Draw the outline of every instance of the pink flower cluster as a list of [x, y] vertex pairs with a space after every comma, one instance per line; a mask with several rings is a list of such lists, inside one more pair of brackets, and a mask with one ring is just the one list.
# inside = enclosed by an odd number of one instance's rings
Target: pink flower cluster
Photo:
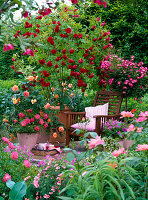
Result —
[[91, 139], [89, 142], [89, 149], [93, 149], [94, 148], [98, 145], [103, 145], [104, 144], [104, 140], [103, 139], [102, 141], [100, 136], [98, 136], [94, 139]]
[[113, 151], [112, 154], [113, 156], [117, 157], [121, 154], [125, 154], [126, 153], [124, 148], [121, 148], [121, 149]]
[[[13, 145], [14, 144], [10, 142], [8, 138], [4, 137], [2, 139], [7, 145], [8, 143], [8, 147], [7, 147], [9, 150], [14, 150], [12, 151], [11, 154], [11, 159], [13, 160], [17, 160], [19, 155], [18, 156], [18, 152], [17, 152], [18, 151], [20, 151], [19, 148], [21, 148], [20, 146], [18, 149], [17, 148]], [[7, 173], [3, 178], [3, 182], [8, 182], [6, 181], [11, 180], [11, 176]], [[24, 160], [24, 164], [26, 168], [27, 167], [30, 168], [31, 166], [31, 162], [30, 164], [29, 160]], [[31, 177], [29, 176], [30, 177], [26, 177], [25, 180], [26, 180]], [[18, 150], [16, 151], [15, 152], [14, 149], [16, 149]]]
[[[28, 125], [34, 125], [38, 123], [40, 125], [44, 125], [44, 128], [47, 128], [48, 127], [48, 123], [45, 121], [43, 121], [48, 119], [48, 115], [44, 113], [43, 117], [45, 118], [43, 120], [39, 114], [37, 114], [33, 117], [29, 119], [28, 117], [24, 119], [24, 120], [20, 122], [21, 126], [24, 127]], [[23, 118], [27, 116], [26, 115], [22, 113], [19, 113], [19, 118]], [[35, 131], [39, 131], [40, 129], [39, 125], [38, 127], [37, 125], [35, 128]], [[32, 113], [32, 110], [30, 109], [27, 110], [28, 113]], [[17, 124], [18, 122], [18, 120], [14, 120], [14, 123]]]
[[148, 150], [148, 144], [141, 144], [143, 145], [138, 144], [138, 146], [137, 146], [135, 151], [143, 151]]
[[[102, 61], [101, 65], [101, 69], [104, 69], [110, 78], [108, 81], [104, 79], [103, 79], [106, 84], [107, 84], [107, 82], [114, 87], [116, 87], [123, 91], [123, 94], [128, 93], [126, 92], [134, 87], [137, 87], [137, 83], [140, 84], [140, 79], [146, 78], [144, 77], [147, 76], [147, 71], [148, 71], [147, 67], [143, 67], [144, 62], [135, 63], [133, 62], [134, 58], [134, 56], [132, 56], [130, 61], [122, 59], [115, 55], [110, 55], [105, 57], [104, 61]], [[123, 78], [120, 80], [118, 79], [122, 77], [116, 78], [115, 77], [115, 72], [122, 72], [123, 74]], [[142, 85], [138, 85], [139, 88], [143, 90], [144, 90], [144, 87]]]
[[120, 118], [127, 117], [134, 117], [134, 114], [132, 112], [126, 111], [122, 111], [121, 113], [122, 117]]
[[9, 50], [13, 50], [14, 48], [15, 47], [11, 44], [4, 44], [4, 49], [3, 50], [4, 52]]
[[132, 124], [131, 123], [127, 130], [127, 132], [131, 132], [130, 131], [134, 132], [134, 131], [138, 132], [142, 132], [143, 128], [144, 127], [139, 128], [141, 127], [136, 127]]

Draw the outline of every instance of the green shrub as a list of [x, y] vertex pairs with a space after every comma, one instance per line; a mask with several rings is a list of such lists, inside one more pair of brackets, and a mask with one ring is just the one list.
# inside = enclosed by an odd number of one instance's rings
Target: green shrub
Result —
[[[147, 27], [147, 12], [148, 2], [144, 0], [122, 1], [124, 0], [109, 0], [106, 8], [97, 5], [92, 2], [91, 3], [87, 8], [82, 5], [81, 4], [79, 8], [83, 11], [83, 15], [100, 17], [102, 21], [105, 21], [108, 29], [111, 33], [111, 37], [112, 43], [117, 50], [119, 50], [123, 57], [127, 59], [130, 59], [131, 55], [135, 55], [135, 59], [137, 63], [138, 62], [142, 61], [146, 64], [148, 64], [147, 53], [147, 38], [148, 34]], [[87, 25], [85, 20], [83, 19], [77, 19], [79, 20], [85, 25]], [[83, 9], [85, 9], [85, 13], [84, 11]]]

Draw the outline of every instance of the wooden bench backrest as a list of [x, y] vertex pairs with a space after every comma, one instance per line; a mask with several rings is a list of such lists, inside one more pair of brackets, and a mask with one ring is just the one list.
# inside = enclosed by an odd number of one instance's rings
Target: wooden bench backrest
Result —
[[97, 92], [94, 102], [93, 106], [102, 105], [106, 103], [110, 103], [109, 104], [108, 114], [119, 114], [120, 112], [121, 104], [123, 99], [123, 95], [121, 93], [110, 91], [100, 91], [102, 92]]

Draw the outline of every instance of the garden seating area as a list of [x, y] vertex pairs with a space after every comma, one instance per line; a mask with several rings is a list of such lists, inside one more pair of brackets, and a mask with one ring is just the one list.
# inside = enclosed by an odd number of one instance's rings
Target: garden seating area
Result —
[[148, 78], [147, 57], [145, 48], [147, 41], [146, 15], [148, 3], [143, 0], [133, 0], [129, 1], [119, 0], [78, 0], [43, 2], [36, 0], [12, 0], [8, 1], [2, 0], [0, 4], [0, 64], [1, 68], [0, 79], [0, 200], [42, 200], [46, 199], [57, 200], [148, 200], [148, 194]]

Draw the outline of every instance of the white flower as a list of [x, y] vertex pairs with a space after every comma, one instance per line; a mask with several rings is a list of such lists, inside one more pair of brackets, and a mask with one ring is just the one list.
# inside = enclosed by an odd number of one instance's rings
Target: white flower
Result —
[[37, 100], [36, 99], [32, 99], [31, 102], [33, 104], [37, 102]]

